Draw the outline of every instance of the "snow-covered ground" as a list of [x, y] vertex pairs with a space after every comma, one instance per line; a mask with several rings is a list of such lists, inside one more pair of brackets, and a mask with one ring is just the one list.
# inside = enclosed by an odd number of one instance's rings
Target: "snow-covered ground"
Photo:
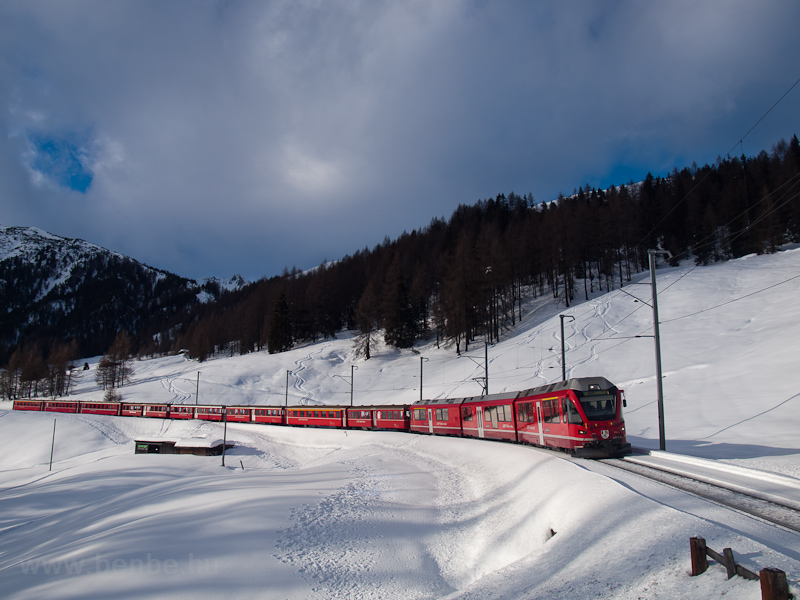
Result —
[[[476, 598], [757, 598], [758, 584], [737, 578], [727, 581], [724, 568], [715, 564], [702, 577], [689, 577], [689, 536], [701, 535], [715, 551], [731, 546], [740, 562], [753, 571], [770, 565], [785, 570], [796, 593], [800, 576], [800, 536], [659, 485], [638, 481], [593, 461], [576, 461], [510, 444], [394, 433], [319, 430], [228, 424], [227, 436], [236, 443], [222, 468], [219, 457], [133, 455], [133, 439], [151, 437], [222, 437], [221, 424], [13, 412], [0, 403], [0, 435], [6, 451], [0, 458], [0, 591], [2, 598]], [[769, 472], [800, 483], [800, 372], [797, 361], [800, 333], [800, 248], [769, 256], [753, 256], [715, 266], [658, 269], [667, 450], [707, 464], [710, 470], [758, 469], [766, 491], [773, 492]], [[193, 402], [227, 404], [349, 404], [352, 372], [355, 404], [409, 403], [423, 396], [478, 396], [484, 369], [482, 344], [462, 356], [430, 344], [402, 352], [386, 349], [368, 361], [354, 360], [351, 338], [343, 336], [278, 355], [262, 353], [197, 363], [180, 356], [135, 362], [134, 382], [121, 390], [126, 401]], [[489, 348], [489, 393], [521, 389], [561, 379], [559, 313], [576, 317], [565, 323], [568, 375], [603, 375], [626, 390], [628, 438], [637, 447], [659, 447], [652, 337], [652, 313], [649, 307], [617, 289], [566, 310], [547, 297], [531, 303], [529, 315], [501, 343]], [[101, 399], [89, 370], [77, 386], [75, 399]], [[625, 291], [649, 302], [649, 285], [629, 285]], [[57, 422], [53, 470], [48, 471], [54, 418]]]

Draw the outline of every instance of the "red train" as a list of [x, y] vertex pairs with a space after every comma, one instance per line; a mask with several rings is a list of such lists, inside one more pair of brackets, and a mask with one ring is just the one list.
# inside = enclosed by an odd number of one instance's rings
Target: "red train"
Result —
[[603, 377], [583, 377], [521, 391], [483, 396], [441, 400], [421, 400], [411, 405], [349, 406], [211, 406], [88, 402], [57, 400], [14, 400], [14, 409], [40, 411], [125, 416], [259, 423], [293, 426], [405, 431], [437, 435], [447, 435], [509, 441], [565, 450], [576, 456], [588, 458], [602, 458], [625, 455], [631, 453], [631, 445], [627, 443], [622, 408], [626, 405], [623, 392]]

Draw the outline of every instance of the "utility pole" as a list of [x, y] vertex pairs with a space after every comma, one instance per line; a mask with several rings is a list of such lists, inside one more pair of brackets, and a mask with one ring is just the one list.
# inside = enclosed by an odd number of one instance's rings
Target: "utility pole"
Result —
[[198, 404], [199, 400], [199, 383], [200, 371], [198, 371], [197, 374], [196, 394], [196, 405]]
[[[489, 387], [488, 364], [488, 350], [489, 344], [487, 340], [485, 340], [484, 367], [484, 376], [480, 377], [474, 377], [472, 381], [477, 381], [481, 383], [483, 390], [481, 396], [482, 397], [489, 394]], [[480, 366], [480, 363], [472, 357], [467, 357], [471, 361]]]
[[420, 359], [420, 403], [423, 399], [423, 362], [429, 360], [426, 358], [421, 356]]
[[572, 322], [576, 319], [570, 315], [565, 315], [561, 314], [563, 315], [559, 315], [560, 319], [561, 343], [561, 351], [562, 373], [562, 381], [566, 381], [566, 374], [565, 351], [564, 321], [565, 318], [569, 318]]
[[488, 340], [485, 340], [485, 380], [485, 395], [489, 396], [489, 385], [488, 364], [488, 350], [489, 344]]
[[288, 407], [288, 390], [289, 376], [291, 372], [292, 371], [288, 370], [286, 372], [285, 399], [285, 407]]
[[353, 400], [354, 380], [354, 370], [358, 368], [354, 365], [351, 365], [350, 387], [350, 406], [353, 407]]
[[657, 395], [659, 426], [659, 445], [661, 452], [666, 450], [663, 396], [662, 373], [658, 309], [657, 300], [656, 273], [656, 255], [666, 255], [669, 259], [673, 256], [670, 251], [648, 250], [651, 283], [654, 327]]
[[53, 459], [54, 445], [56, 429], [56, 424], [57, 420], [55, 418], [54, 421], [54, 425], [52, 441], [51, 445], [51, 449], [50, 462], [49, 471], [52, 471], [52, 463]]
[[[358, 367], [354, 365], [351, 365], [351, 374], [349, 378], [350, 388], [350, 406], [353, 407], [353, 392], [354, 374], [354, 370], [357, 370]], [[347, 376], [339, 375], [335, 375], [332, 377], [338, 377], [346, 381], [348, 380]]]
[[225, 453], [226, 449], [227, 429], [227, 406], [226, 406], [221, 409], [223, 410], [222, 417], [224, 424], [223, 449], [222, 447], [222, 467], [225, 467]]

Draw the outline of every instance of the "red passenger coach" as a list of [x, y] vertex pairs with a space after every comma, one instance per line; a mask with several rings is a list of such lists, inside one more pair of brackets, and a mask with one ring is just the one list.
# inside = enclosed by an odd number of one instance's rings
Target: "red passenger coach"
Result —
[[253, 409], [250, 407], [234, 407], [230, 406], [226, 408], [226, 420], [230, 422], [251, 422], [252, 418], [251, 414]]
[[311, 408], [307, 406], [293, 406], [288, 408], [286, 420], [288, 425], [311, 427], [343, 427], [346, 409], [345, 407], [332, 407], [328, 406]]
[[45, 405], [44, 410], [49, 412], [72, 413], [78, 413], [80, 403], [76, 401], [45, 401]]
[[369, 407], [359, 407], [357, 408], [351, 408], [347, 409], [347, 420], [346, 427], [353, 429], [373, 429], [373, 409]]
[[411, 413], [410, 431], [440, 435], [462, 435], [460, 412], [460, 405], [470, 398], [454, 398], [456, 399], [423, 400], [415, 402], [411, 407]]
[[42, 411], [44, 408], [44, 401], [38, 400], [14, 400], [13, 405], [13, 410], [36, 411]]
[[142, 417], [169, 418], [169, 405], [161, 404], [148, 404], [143, 406]]
[[143, 410], [144, 406], [139, 404], [122, 403], [121, 408], [121, 416], [128, 416], [143, 417]]
[[202, 420], [217, 421], [222, 421], [223, 407], [217, 406], [199, 406], [195, 408], [195, 418]]
[[92, 414], [116, 416], [120, 416], [121, 404], [117, 402], [113, 403], [103, 403], [83, 402], [81, 405], [80, 412], [84, 414]]
[[488, 395], [465, 400], [461, 406], [461, 412], [463, 435], [478, 438], [518, 441], [514, 418], [514, 404], [519, 392]]
[[406, 431], [409, 429], [410, 417], [410, 412], [407, 406], [403, 405], [383, 405], [379, 406], [364, 406], [347, 409], [347, 428], [358, 428], [374, 430], [397, 430]]
[[195, 407], [190, 405], [172, 405], [170, 408], [169, 418], [174, 419], [186, 419], [186, 420], [195, 418]]
[[404, 405], [383, 405], [385, 406], [374, 407], [373, 419], [375, 429], [407, 431], [410, 426], [410, 411], [408, 407]]
[[253, 408], [253, 422], [259, 423], [276, 424], [285, 424], [285, 412], [283, 408], [279, 407], [267, 407], [265, 408]]

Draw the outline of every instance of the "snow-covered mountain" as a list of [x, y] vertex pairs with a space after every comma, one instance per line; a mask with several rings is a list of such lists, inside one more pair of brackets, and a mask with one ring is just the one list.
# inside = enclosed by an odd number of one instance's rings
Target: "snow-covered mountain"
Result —
[[222, 291], [238, 288], [247, 283], [238, 275], [228, 281], [206, 280], [200, 283], [141, 263], [134, 259], [79, 239], [64, 238], [33, 227], [0, 227], [0, 305], [4, 307], [2, 322], [0, 326], [0, 344], [15, 344], [26, 336], [67, 338], [76, 337], [85, 353], [102, 352], [118, 330], [137, 331], [174, 316], [195, 303], [215, 300]]

